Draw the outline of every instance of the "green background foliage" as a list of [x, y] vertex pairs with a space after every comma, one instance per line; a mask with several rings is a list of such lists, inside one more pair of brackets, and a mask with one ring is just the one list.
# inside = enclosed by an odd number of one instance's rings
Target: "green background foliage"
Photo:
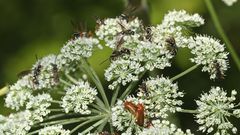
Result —
[[[6, 0], [4, 1], [0, 1], [0, 39], [1, 43], [0, 48], [0, 85], [2, 88], [6, 83], [13, 84], [17, 79], [16, 74], [23, 70], [31, 68], [31, 65], [36, 62], [35, 55], [42, 57], [51, 53], [58, 53], [63, 44], [70, 38], [74, 30], [73, 26], [71, 24], [71, 20], [75, 22], [81, 22], [86, 23], [89, 30], [94, 30], [95, 21], [93, 16], [97, 16], [101, 18], [114, 17], [121, 14], [124, 9], [124, 1], [120, 0], [33, 0], [26, 0], [22, 1], [14, 0]], [[201, 73], [201, 69], [199, 68], [191, 73], [177, 80], [180, 89], [185, 91], [184, 108], [193, 109], [196, 107], [194, 99], [198, 98], [203, 91], [208, 91], [211, 86], [221, 86], [228, 90], [236, 89], [240, 93], [240, 73], [237, 69], [231, 58], [230, 59], [230, 69], [227, 71], [225, 80], [221, 80], [211, 81], [207, 73]], [[194, 31], [203, 34], [207, 34], [219, 38], [203, 0], [149, 0], [147, 13], [139, 11], [138, 15], [145, 19], [145, 22], [149, 22], [154, 25], [160, 23], [164, 15], [170, 10], [176, 9], [177, 10], [183, 9], [191, 13], [198, 13], [205, 18], [206, 24], [200, 28], [194, 29]], [[213, 0], [213, 3], [216, 9], [223, 27], [239, 55], [240, 51], [240, 1], [231, 7], [226, 6], [221, 0]], [[188, 50], [181, 49], [173, 62], [173, 66], [162, 71], [158, 71], [153, 75], [162, 75], [171, 77], [183, 71], [192, 65], [189, 60], [190, 54]], [[103, 72], [109, 63], [109, 61], [101, 65], [99, 63], [109, 57], [111, 50], [107, 49], [104, 51], [97, 51], [90, 61], [102, 80], [104, 80]], [[189, 114], [181, 114], [180, 113], [172, 117], [181, 127], [194, 129], [197, 127], [193, 123], [193, 116]], [[3, 97], [0, 97], [0, 113], [7, 115], [12, 111], [4, 107]]]

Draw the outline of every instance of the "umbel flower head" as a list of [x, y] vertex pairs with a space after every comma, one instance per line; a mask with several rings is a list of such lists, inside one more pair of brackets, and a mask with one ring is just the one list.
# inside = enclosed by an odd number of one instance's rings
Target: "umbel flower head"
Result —
[[114, 61], [110, 66], [105, 72], [105, 76], [107, 81], [109, 81], [113, 80], [113, 82], [110, 86], [109, 84], [109, 89], [113, 89], [119, 84], [125, 85], [129, 82], [133, 81], [137, 81], [138, 79], [138, 74], [144, 71], [144, 69], [145, 68], [141, 67], [141, 64], [137, 62], [128, 60], [120, 59], [121, 60]]
[[150, 118], [165, 118], [167, 117], [169, 112], [174, 113], [177, 111], [179, 111], [181, 109], [180, 107], [183, 103], [179, 98], [183, 97], [183, 92], [179, 92], [177, 84], [173, 84], [170, 79], [169, 79], [162, 77], [158, 77], [156, 78], [151, 78], [144, 82], [143, 83], [139, 89], [140, 89], [139, 93], [138, 94], [139, 98], [140, 98], [145, 101], [144, 102], [145, 107]]
[[199, 128], [202, 132], [212, 133], [212, 132], [216, 135], [220, 135], [231, 134], [231, 132], [235, 134], [236, 134], [237, 130], [237, 128], [230, 122], [229, 118], [232, 116], [239, 117], [240, 111], [239, 113], [239, 109], [235, 108], [239, 106], [239, 104], [237, 105], [233, 102], [236, 100], [236, 96], [237, 92], [234, 90], [231, 91], [231, 96], [227, 96], [227, 92], [222, 89], [223, 88], [217, 87], [212, 87], [209, 93], [205, 93], [201, 95], [200, 99], [196, 101], [198, 107], [197, 109], [198, 113], [196, 116], [196, 122], [201, 125]]
[[213, 38], [206, 36], [201, 36], [199, 35], [194, 38], [195, 41], [188, 45], [190, 46], [187, 46], [191, 49], [191, 53], [196, 57], [189, 59], [193, 62], [200, 65], [200, 64], [203, 65], [202, 71], [204, 72], [208, 72], [210, 75], [210, 79], [214, 79], [219, 78], [223, 79], [225, 75], [225, 72], [228, 68], [228, 61], [227, 57], [228, 53], [224, 51], [225, 49], [224, 45], [219, 43], [220, 41], [217, 40]]
[[70, 88], [66, 89], [66, 94], [63, 96], [62, 101], [61, 108], [62, 106], [66, 113], [67, 113], [70, 111], [75, 111], [73, 112], [83, 114], [87, 114], [91, 113], [88, 108], [88, 105], [94, 101], [97, 94], [97, 93], [96, 89], [90, 87], [90, 84], [87, 82], [80, 81], [79, 83], [78, 81], [76, 85], [72, 85]]
[[204, 24], [204, 19], [200, 16], [197, 14], [191, 15], [187, 13], [187, 12], [183, 10], [177, 11], [173, 10], [175, 11], [170, 11], [169, 13], [165, 15], [163, 20], [161, 24], [157, 25], [156, 27], [152, 27], [153, 38], [152, 41], [156, 43], [164, 46], [168, 46], [167, 42], [166, 41], [169, 37], [173, 37], [175, 40], [177, 48], [178, 47], [185, 47], [189, 42], [188, 40], [189, 36], [189, 28], [196, 27], [198, 27]]
[[27, 134], [33, 124], [33, 123], [30, 117], [31, 117], [31, 112], [27, 110], [25, 111], [20, 112], [13, 114], [11, 114], [7, 117], [3, 117], [0, 120], [0, 134], [3, 135], [23, 135]]
[[26, 104], [26, 100], [27, 102], [31, 97], [32, 96], [31, 85], [29, 83], [30, 79], [30, 75], [27, 75], [18, 80], [14, 85], [10, 86], [9, 91], [6, 98], [5, 99], [5, 103], [6, 107], [13, 109], [18, 110]]

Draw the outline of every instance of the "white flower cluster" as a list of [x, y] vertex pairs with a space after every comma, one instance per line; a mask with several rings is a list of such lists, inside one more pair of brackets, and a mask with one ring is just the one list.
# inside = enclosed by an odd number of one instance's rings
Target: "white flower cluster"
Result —
[[170, 123], [169, 121], [165, 120], [159, 121], [161, 120], [154, 120], [150, 123], [153, 125], [148, 128], [144, 128], [143, 131], [142, 131], [137, 135], [193, 135], [190, 130], [186, 130], [186, 133], [185, 133], [180, 129], [175, 126], [175, 125]]
[[31, 116], [31, 120], [35, 122], [39, 122], [43, 121], [43, 117], [50, 113], [50, 111], [48, 108], [51, 104], [52, 99], [50, 95], [48, 94], [40, 94], [36, 96], [33, 96], [33, 91], [28, 88], [24, 85], [23, 84], [25, 83], [22, 83], [20, 86], [20, 82], [26, 82], [25, 81], [27, 80], [24, 80], [30, 76], [27, 76], [29, 75], [25, 76], [17, 82], [17, 83], [10, 87], [10, 91], [5, 99], [5, 103], [7, 107], [13, 109], [18, 110], [24, 108], [27, 110], [30, 110]]
[[232, 6], [233, 4], [237, 2], [237, 0], [221, 0], [228, 6]]
[[55, 55], [49, 55], [45, 57], [44, 57], [36, 62], [36, 64], [34, 64], [32, 69], [31, 78], [30, 80], [32, 84], [33, 89], [50, 89], [57, 85], [59, 82], [58, 74], [61, 69], [61, 65], [59, 56]]
[[182, 108], [180, 107], [183, 103], [179, 98], [183, 97], [183, 92], [179, 92], [177, 84], [173, 84], [170, 79], [169, 79], [162, 77], [158, 77], [156, 78], [151, 78], [142, 84], [143, 85], [138, 94], [138, 96], [144, 100], [144, 104], [145, 108], [148, 112], [149, 117], [154, 118], [165, 118], [167, 117], [169, 112], [174, 113]]
[[[170, 60], [176, 55], [178, 47], [184, 47], [191, 41], [188, 35], [186, 35], [188, 28], [197, 27], [204, 24], [204, 20], [197, 14], [191, 15], [187, 14], [186, 11], [170, 11], [164, 18], [162, 24], [155, 26], [147, 27], [146, 28], [138, 18], [131, 18], [123, 15], [119, 17], [107, 19], [99, 22], [99, 27], [96, 31], [96, 35], [101, 39], [105, 41], [107, 46], [114, 49], [112, 54], [110, 58], [111, 59], [111, 63], [110, 67], [106, 71], [105, 76], [108, 81], [117, 80], [110, 85], [110, 89], [114, 89], [117, 85], [122, 83], [124, 85], [130, 81], [135, 81], [139, 74], [143, 70], [147, 70], [151, 71], [155, 69], [163, 69], [171, 66]], [[125, 66], [129, 61], [131, 66]], [[138, 65], [136, 67], [132, 67], [133, 63]], [[126, 77], [126, 73], [130, 75], [130, 77]], [[135, 69], [139, 68], [139, 70]], [[124, 61], [124, 68], [123, 66]]]
[[199, 27], [199, 26], [204, 24], [204, 19], [197, 14], [191, 15], [186, 12], [187, 11], [181, 10], [179, 11], [171, 11], [166, 15], [164, 17], [162, 24], [157, 25], [156, 27], [152, 27], [153, 39], [152, 39], [154, 43], [160, 44], [164, 46], [168, 46], [168, 44], [166, 42], [167, 39], [171, 37], [173, 37], [175, 40], [177, 48], [178, 47], [185, 47], [189, 42], [188, 34], [189, 32], [188, 28], [195, 27]]
[[70, 135], [70, 130], [66, 130], [62, 128], [64, 127], [61, 125], [52, 125], [54, 126], [49, 126], [44, 128], [39, 131], [39, 135]]
[[[236, 97], [237, 92], [234, 90], [232, 90], [230, 98], [229, 96], [228, 98], [227, 94], [222, 88], [218, 87], [212, 87], [209, 93], [205, 93], [201, 95], [200, 99], [196, 101], [196, 102], [198, 106], [197, 111], [199, 112], [196, 116], [197, 119], [196, 122], [201, 125], [198, 129], [204, 132], [210, 133], [215, 132], [215, 135], [225, 135], [229, 134], [230, 135], [229, 130], [230, 130], [235, 134], [237, 133], [237, 129], [229, 120], [230, 116], [234, 116], [239, 117], [240, 111], [239, 113], [239, 109], [235, 109], [235, 107], [239, 106], [233, 103], [236, 99], [235, 95]], [[235, 110], [233, 114], [232, 110]]]
[[101, 48], [100, 43], [99, 45], [99, 40], [95, 38], [91, 37], [81, 36], [78, 37], [70, 40], [62, 47], [60, 57], [61, 55], [61, 63], [67, 65], [72, 62], [79, 62], [79, 60], [83, 58], [87, 58], [91, 56], [94, 47], [97, 46]]
[[116, 43], [117, 45], [119, 41], [122, 37], [126, 42], [130, 43], [134, 43], [133, 42], [138, 40], [138, 39], [141, 35], [143, 28], [142, 22], [137, 18], [128, 18], [128, 16], [124, 15], [122, 15], [116, 18], [111, 18], [103, 20], [98, 20], [99, 26], [97, 30], [96, 29], [96, 34], [98, 37], [100, 39], [105, 41], [107, 46], [113, 49], [116, 48]]
[[15, 113], [17, 114], [10, 114], [9, 117], [5, 117], [1, 116], [2, 118], [0, 120], [0, 134], [3, 135], [23, 135], [27, 134], [33, 124], [34, 123], [30, 120], [31, 114], [31, 112], [27, 110], [26, 111]]
[[43, 117], [47, 116], [51, 111], [48, 109], [51, 105], [51, 101], [53, 100], [51, 96], [48, 94], [40, 94], [36, 96], [32, 96], [29, 101], [28, 101], [26, 105], [26, 109], [31, 110], [32, 110], [32, 115], [31, 119], [37, 122], [41, 122], [43, 121]]
[[107, 81], [112, 81], [113, 79], [113, 83], [109, 85], [109, 89], [113, 89], [119, 84], [125, 85], [129, 82], [136, 81], [138, 80], [138, 74], [144, 71], [144, 69], [145, 68], [141, 67], [141, 64], [137, 62], [128, 60], [120, 59], [121, 60], [113, 61], [113, 62], [107, 70], [106, 68], [105, 75]]
[[14, 85], [10, 86], [10, 91], [8, 93], [6, 98], [5, 99], [5, 103], [6, 107], [13, 109], [18, 110], [25, 105], [28, 100], [32, 97], [31, 85], [28, 83], [32, 80], [28, 80], [30, 79], [30, 77], [28, 74], [17, 81]]
[[193, 62], [200, 65], [200, 64], [203, 65], [202, 71], [205, 72], [209, 72], [210, 76], [211, 79], [222, 78], [224, 78], [224, 74], [228, 67], [228, 61], [227, 57], [228, 53], [223, 51], [225, 49], [224, 45], [219, 43], [219, 41], [209, 37], [205, 36], [197, 36], [193, 39], [196, 41], [192, 43], [187, 46], [191, 49], [191, 53], [196, 57], [189, 59]]
[[82, 82], [78, 82], [76, 85], [72, 85], [70, 88], [66, 89], [66, 93], [63, 97], [61, 106], [65, 111], [67, 114], [69, 111], [73, 111], [76, 113], [85, 114], [89, 114], [92, 112], [88, 109], [88, 105], [92, 103], [95, 99], [95, 97], [97, 94], [97, 92], [95, 88], [90, 87], [89, 83], [81, 81]]
[[169, 60], [174, 57], [173, 56], [165, 46], [158, 45], [151, 42], [142, 41], [141, 40], [135, 50], [134, 54], [131, 55], [131, 59], [135, 61], [137, 61], [141, 63], [145, 63], [144, 66], [147, 70], [151, 71], [156, 68], [159, 69], [163, 69], [166, 67], [170, 67], [171, 65], [171, 64]]

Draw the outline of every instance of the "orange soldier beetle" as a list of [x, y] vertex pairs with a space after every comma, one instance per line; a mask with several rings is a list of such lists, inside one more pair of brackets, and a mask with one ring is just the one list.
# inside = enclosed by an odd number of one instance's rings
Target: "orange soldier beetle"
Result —
[[143, 126], [144, 124], [144, 108], [143, 104], [139, 103], [136, 105], [131, 102], [127, 101], [125, 102], [124, 103], [125, 110], [126, 108], [130, 113], [134, 115], [136, 119], [136, 124], [140, 125], [138, 126]]

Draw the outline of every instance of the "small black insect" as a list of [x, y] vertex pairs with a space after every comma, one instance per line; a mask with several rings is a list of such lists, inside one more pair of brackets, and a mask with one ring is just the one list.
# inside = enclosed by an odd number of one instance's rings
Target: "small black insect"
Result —
[[146, 83], [147, 82], [143, 82], [140, 86], [139, 84], [139, 91], [143, 93], [147, 96], [148, 96], [148, 89]]
[[131, 53], [129, 49], [125, 48], [121, 48], [120, 50], [114, 50], [110, 57], [110, 60], [113, 61], [117, 60], [118, 58], [123, 56], [126, 55], [130, 55]]
[[[33, 71], [33, 77], [32, 82], [36, 85], [38, 85], [39, 84], [38, 77], [39, 76], [41, 72], [42, 66], [40, 63], [40, 60], [37, 65], [33, 70], [32, 73]], [[37, 54], [35, 57], [36, 57], [36, 60], [38, 60]]]
[[146, 33], [145, 38], [150, 42], [152, 42], [152, 31], [151, 27], [146, 27], [145, 30]]
[[112, 53], [110, 57], [110, 60], [113, 61], [117, 60], [118, 58], [123, 56], [127, 54], [127, 55], [131, 55], [129, 54], [131, 53], [129, 49], [122, 47], [122, 45], [124, 42], [123, 36], [119, 41], [117, 45], [116, 44], [116, 48]]
[[167, 48], [170, 52], [171, 54], [176, 55], [178, 50], [178, 47], [176, 46], [176, 42], [174, 38], [175, 37], [170, 36], [172, 37], [170, 37], [165, 40], [167, 44]]
[[55, 83], [58, 83], [59, 81], [59, 73], [58, 69], [57, 64], [53, 63], [51, 63], [53, 75], [53, 79]]
[[91, 31], [87, 32], [85, 31], [87, 31], [87, 27], [86, 24], [80, 23], [74, 23], [72, 20], [71, 22], [75, 32], [72, 34], [72, 38], [70, 39], [74, 39], [73, 40], [80, 37], [85, 37], [83, 36], [88, 37], [92, 37], [93, 35], [93, 33]]
[[40, 74], [42, 66], [43, 65], [39, 64], [33, 69], [33, 80], [32, 80], [35, 85], [38, 85], [39, 84], [38, 77]]
[[[131, 51], [129, 49], [122, 47], [122, 45], [124, 42], [123, 36], [118, 42], [116, 46], [116, 48], [117, 49], [113, 50], [112, 55], [111, 53], [109, 60], [110, 58], [110, 61], [114, 61], [118, 59], [118, 58], [123, 56], [126, 55], [130, 55], [131, 53]], [[107, 61], [109, 59], [107, 59], [105, 60], [104, 61], [100, 63], [100, 65]]]
[[224, 74], [225, 73], [221, 70], [220, 65], [217, 61], [214, 61], [214, 67], [216, 71], [216, 78], [219, 79], [225, 79]]
[[127, 29], [120, 23], [122, 22], [118, 22], [118, 23], [121, 27], [122, 31], [121, 30], [120, 34], [125, 35], [134, 35], [135, 33], [135, 32], [129, 29]]
[[104, 19], [100, 19], [99, 17], [94, 17], [96, 21], [95, 31], [96, 30], [98, 30], [101, 25], [104, 25]]

